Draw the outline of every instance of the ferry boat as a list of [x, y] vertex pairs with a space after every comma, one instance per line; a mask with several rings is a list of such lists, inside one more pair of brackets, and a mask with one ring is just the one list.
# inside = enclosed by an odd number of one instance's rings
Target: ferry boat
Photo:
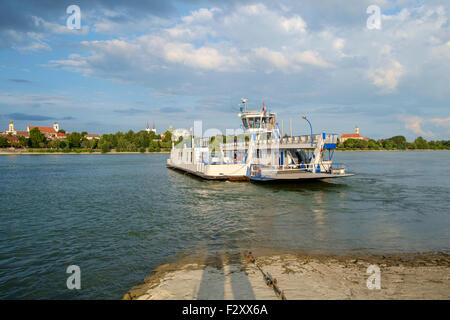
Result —
[[172, 140], [172, 150], [167, 163], [168, 168], [179, 170], [210, 180], [248, 180], [258, 182], [290, 181], [337, 178], [352, 176], [343, 164], [333, 164], [333, 157], [337, 144], [338, 134], [329, 133], [313, 134], [307, 135], [282, 137], [276, 119], [276, 113], [267, 112], [264, 103], [261, 111], [247, 110], [247, 99], [242, 99], [239, 116], [242, 123], [242, 134], [231, 136], [207, 137], [198, 137], [191, 135], [176, 144]]

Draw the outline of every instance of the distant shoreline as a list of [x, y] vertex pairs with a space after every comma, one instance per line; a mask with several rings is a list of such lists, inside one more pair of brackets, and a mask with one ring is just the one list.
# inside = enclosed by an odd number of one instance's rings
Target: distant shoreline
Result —
[[116, 151], [104, 153], [98, 152], [51, 152], [45, 151], [41, 152], [15, 151], [0, 151], [0, 155], [108, 155], [129, 154], [169, 154], [171, 153], [167, 151], [157, 152], [115, 152]]
[[335, 149], [336, 152], [400, 152], [419, 151], [450, 151], [449, 149], [407, 149], [403, 150], [399, 149], [387, 150], [388, 149], [376, 150], [364, 149], [360, 150], [356, 149], [352, 150], [339, 149]]
[[[40, 152], [32, 151], [33, 152], [25, 151], [0, 151], [0, 156], [3, 155], [76, 155], [105, 155], [112, 154], [110, 155], [127, 154], [170, 154], [170, 151], [151, 152], [145, 151], [147, 152], [121, 152], [111, 151], [106, 153], [96, 152], [56, 152], [44, 151]], [[421, 151], [450, 151], [450, 150], [446, 149], [417, 149], [395, 150], [342, 150], [336, 149], [335, 152], [398, 152]]]

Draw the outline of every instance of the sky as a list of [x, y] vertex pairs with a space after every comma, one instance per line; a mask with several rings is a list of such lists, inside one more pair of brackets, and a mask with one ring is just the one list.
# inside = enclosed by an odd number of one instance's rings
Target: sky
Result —
[[[247, 98], [251, 109], [261, 109], [263, 102], [269, 110], [277, 113], [278, 123], [287, 131], [292, 120], [294, 134], [309, 134], [309, 125], [300, 117], [305, 114], [311, 122], [315, 132], [351, 133], [357, 125], [362, 135], [376, 139], [402, 134], [410, 141], [419, 136], [432, 140], [450, 139], [450, 58], [449, 1], [325, 0], [246, 1], [226, 0], [146, 1], [130, 0], [64, 1], [2, 0], [0, 7], [0, 130], [6, 130], [11, 119], [17, 130], [25, 130], [27, 125], [51, 126], [54, 121], [67, 131], [102, 133], [144, 129], [147, 121], [152, 125], [155, 120], [157, 132], [165, 131], [171, 125], [175, 128], [191, 128], [195, 120], [203, 120], [203, 129], [216, 128], [224, 132], [228, 128], [239, 128], [238, 108], [241, 98]], [[78, 5], [81, 11], [80, 29], [69, 29], [66, 24], [71, 15], [65, 11], [69, 5]], [[374, 12], [366, 10], [373, 4], [380, 8], [380, 28], [369, 28], [367, 24]]]

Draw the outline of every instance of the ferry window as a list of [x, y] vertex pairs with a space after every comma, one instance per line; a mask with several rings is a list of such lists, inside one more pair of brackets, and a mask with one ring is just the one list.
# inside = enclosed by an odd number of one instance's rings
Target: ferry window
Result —
[[260, 119], [256, 119], [255, 124], [255, 128], [260, 128]]
[[249, 127], [252, 128], [254, 127], [254, 119], [249, 119]]
[[248, 128], [249, 125], [247, 119], [245, 118], [242, 119], [244, 127], [247, 128]]

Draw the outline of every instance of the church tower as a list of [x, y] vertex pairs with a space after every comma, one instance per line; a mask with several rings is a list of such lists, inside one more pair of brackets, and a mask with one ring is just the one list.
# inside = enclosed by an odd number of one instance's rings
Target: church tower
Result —
[[16, 135], [16, 131], [14, 129], [14, 125], [12, 120], [10, 120], [9, 126], [9, 130], [5, 133], [9, 133], [7, 134], [11, 133], [12, 135]]
[[153, 126], [152, 131], [156, 134], [155, 120], [154, 122], [153, 120]]
[[146, 127], [145, 131], [148, 133], [150, 133], [150, 129], [148, 121], [146, 123]]
[[355, 133], [358, 134], [359, 134], [359, 130], [358, 126], [355, 126]]

